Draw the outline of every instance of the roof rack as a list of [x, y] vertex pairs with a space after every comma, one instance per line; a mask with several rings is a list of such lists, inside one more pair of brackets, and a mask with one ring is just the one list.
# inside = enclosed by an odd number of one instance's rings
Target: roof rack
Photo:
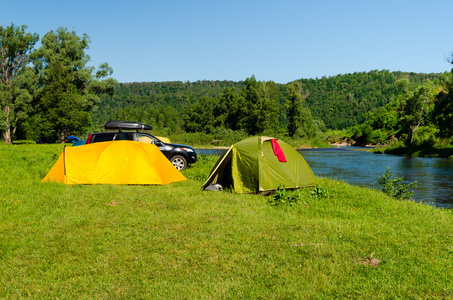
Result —
[[107, 129], [116, 129], [121, 131], [122, 129], [131, 130], [142, 130], [151, 130], [154, 128], [150, 125], [149, 125], [137, 122], [121, 121], [109, 121], [104, 124], [104, 128]]

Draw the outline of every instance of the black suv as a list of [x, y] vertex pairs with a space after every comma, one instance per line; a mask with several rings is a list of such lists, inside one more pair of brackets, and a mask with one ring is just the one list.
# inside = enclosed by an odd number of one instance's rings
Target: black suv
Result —
[[[156, 145], [161, 151], [178, 170], [184, 170], [187, 166], [189, 164], [197, 162], [197, 154], [193, 148], [185, 145], [166, 143], [151, 134], [144, 132], [139, 132], [139, 130], [153, 130], [152, 126], [145, 124], [135, 122], [119, 121], [110, 121], [104, 124], [105, 129], [115, 130], [117, 131], [109, 131], [89, 134], [86, 140], [85, 144], [100, 142], [120, 140], [131, 140]], [[134, 131], [122, 131], [124, 130], [136, 130]]]

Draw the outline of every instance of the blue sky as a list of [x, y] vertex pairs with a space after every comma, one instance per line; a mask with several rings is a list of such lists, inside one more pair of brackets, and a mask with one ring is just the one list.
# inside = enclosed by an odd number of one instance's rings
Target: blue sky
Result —
[[382, 70], [431, 73], [449, 71], [453, 66], [445, 61], [453, 52], [451, 0], [433, 0], [429, 1], [409, 0], [359, 0], [278, 1], [232, 0], [167, 0], [153, 1], [81, 0], [77, 1], [57, 0], [0, 1], [0, 25], [28, 25], [28, 32], [37, 32], [41, 38], [48, 32], [63, 26], [81, 36], [84, 32], [90, 37], [91, 43], [87, 53], [91, 58], [89, 65], [97, 67], [105, 61], [114, 69], [113, 77], [121, 82], [224, 80], [241, 81], [253, 75], [259, 80], [285, 83], [302, 78], [311, 78], [374, 70]]

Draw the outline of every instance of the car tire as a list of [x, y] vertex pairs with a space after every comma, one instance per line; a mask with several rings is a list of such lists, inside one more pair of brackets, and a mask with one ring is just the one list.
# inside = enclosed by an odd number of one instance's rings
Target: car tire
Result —
[[174, 155], [176, 156], [172, 156], [170, 160], [173, 165], [180, 171], [186, 169], [187, 165], [187, 161], [184, 157], [179, 155]]

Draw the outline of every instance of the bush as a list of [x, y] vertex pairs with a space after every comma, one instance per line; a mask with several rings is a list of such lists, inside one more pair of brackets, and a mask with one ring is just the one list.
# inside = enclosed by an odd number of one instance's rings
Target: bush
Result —
[[379, 184], [382, 185], [382, 191], [389, 196], [395, 199], [410, 199], [414, 194], [414, 192], [410, 192], [409, 189], [417, 186], [417, 181], [407, 184], [400, 183], [405, 179], [402, 177], [397, 177], [392, 180], [393, 174], [388, 166], [385, 173], [383, 176], [379, 176], [378, 181]]
[[171, 135], [169, 137], [172, 142], [189, 145], [210, 145], [215, 138], [216, 137], [212, 134], [200, 133], [181, 133], [183, 134]]
[[422, 126], [415, 132], [414, 137], [413, 145], [427, 149], [431, 148], [436, 144], [436, 140], [435, 137], [437, 134], [439, 130], [438, 129], [426, 126]]
[[291, 191], [286, 190], [286, 188], [282, 185], [280, 185], [275, 191], [275, 193], [270, 196], [269, 203], [269, 204], [273, 206], [284, 205], [294, 206], [295, 205], [300, 201], [301, 195], [299, 190]]
[[312, 191], [311, 190], [310, 197], [315, 198], [329, 198], [330, 196], [329, 191], [325, 188], [323, 188], [318, 186], [313, 190]]

